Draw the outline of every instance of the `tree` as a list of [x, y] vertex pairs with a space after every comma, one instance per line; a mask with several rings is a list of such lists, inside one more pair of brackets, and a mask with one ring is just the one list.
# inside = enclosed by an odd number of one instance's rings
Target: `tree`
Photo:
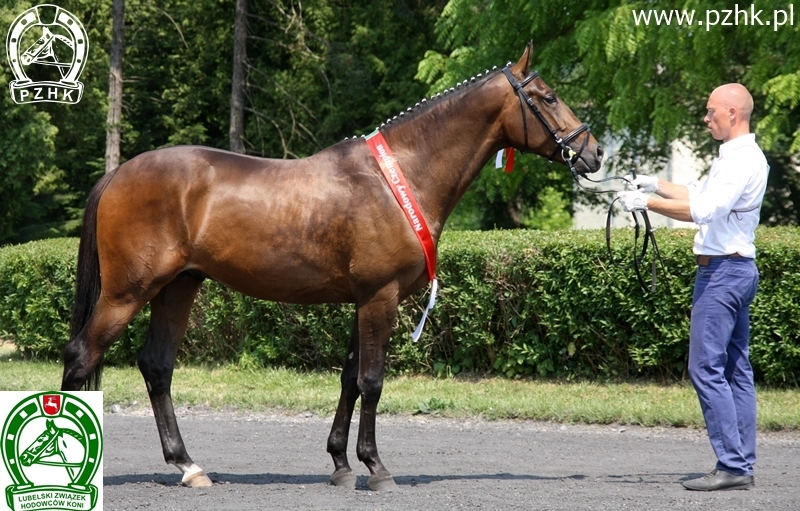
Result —
[[234, 41], [233, 64], [231, 91], [231, 116], [229, 138], [230, 150], [239, 153], [244, 153], [244, 109], [245, 79], [244, 75], [247, 55], [246, 49], [247, 39], [247, 0], [236, 0], [234, 27]]
[[386, 119], [395, 116], [422, 98], [427, 87], [414, 79], [416, 66], [428, 48], [435, 46], [433, 27], [443, 5], [442, 1], [405, 0], [394, 2], [359, 2], [351, 0], [315, 0], [304, 2], [273, 0], [252, 5], [249, 15], [251, 31], [248, 41], [249, 69], [246, 136], [254, 154], [278, 157], [295, 157], [308, 155], [346, 137], [368, 133]]
[[107, 127], [107, 138], [105, 160], [105, 173], [111, 172], [119, 166], [120, 156], [122, 101], [123, 84], [122, 75], [122, 67], [124, 47], [124, 0], [113, 0], [112, 15], [113, 20], [112, 37], [110, 52], [109, 85]]

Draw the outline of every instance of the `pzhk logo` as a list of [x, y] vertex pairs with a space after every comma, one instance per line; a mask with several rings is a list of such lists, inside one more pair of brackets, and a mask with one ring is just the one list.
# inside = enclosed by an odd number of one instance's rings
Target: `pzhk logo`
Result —
[[[30, 394], [19, 402], [7, 416], [0, 439], [4, 464], [14, 484], [5, 488], [6, 503], [13, 511], [42, 510], [91, 510], [98, 504], [98, 488], [92, 484], [99, 469], [102, 465], [102, 437], [101, 424], [92, 408], [73, 394], [54, 392]], [[102, 410], [102, 397], [100, 397], [100, 410]]]
[[53, 5], [45, 4], [33, 7], [25, 11], [15, 19], [8, 32], [6, 44], [8, 61], [16, 79], [10, 83], [12, 99], [19, 104], [25, 103], [52, 102], [74, 104], [81, 100], [84, 85], [78, 80], [85, 65], [89, 46], [87, 36], [83, 26], [74, 15], [60, 7]]

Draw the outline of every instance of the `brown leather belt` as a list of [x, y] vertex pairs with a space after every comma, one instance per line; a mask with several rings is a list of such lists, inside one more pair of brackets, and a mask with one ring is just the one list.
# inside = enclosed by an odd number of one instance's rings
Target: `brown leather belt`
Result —
[[708, 266], [712, 259], [716, 259], [721, 258], [725, 259], [730, 258], [737, 258], [742, 257], [737, 251], [736, 253], [724, 255], [696, 255], [697, 266]]

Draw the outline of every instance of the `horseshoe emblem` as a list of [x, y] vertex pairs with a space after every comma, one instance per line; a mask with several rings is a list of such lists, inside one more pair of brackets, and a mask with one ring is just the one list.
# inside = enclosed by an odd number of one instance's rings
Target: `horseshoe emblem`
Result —
[[[61, 7], [49, 4], [43, 4], [27, 9], [14, 20], [8, 32], [6, 44], [8, 62], [16, 79], [10, 83], [12, 99], [18, 104], [44, 102], [53, 102], [74, 104], [81, 100], [84, 86], [78, 80], [85, 66], [89, 45], [86, 31], [76, 16]], [[28, 76], [31, 71], [37, 69], [50, 70], [54, 68], [58, 71], [59, 80], [34, 81]]]
[[0, 439], [0, 446], [5, 467], [14, 484], [5, 488], [6, 503], [13, 511], [63, 509], [78, 509], [91, 510], [98, 502], [98, 488], [92, 484], [99, 469], [102, 465], [102, 436], [101, 425], [92, 407], [74, 394], [57, 392], [31, 394], [16, 405], [6, 419]]

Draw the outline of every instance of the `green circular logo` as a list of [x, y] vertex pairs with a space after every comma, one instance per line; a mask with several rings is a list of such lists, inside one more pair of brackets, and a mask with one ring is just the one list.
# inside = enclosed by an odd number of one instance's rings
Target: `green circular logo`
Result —
[[92, 408], [74, 394], [55, 392], [45, 392], [29, 396], [18, 403], [7, 417], [3, 427], [0, 446], [6, 468], [15, 484], [6, 488], [6, 502], [13, 511], [61, 509], [93, 509], [97, 502], [97, 488], [91, 484], [101, 462], [103, 438], [100, 423]]

